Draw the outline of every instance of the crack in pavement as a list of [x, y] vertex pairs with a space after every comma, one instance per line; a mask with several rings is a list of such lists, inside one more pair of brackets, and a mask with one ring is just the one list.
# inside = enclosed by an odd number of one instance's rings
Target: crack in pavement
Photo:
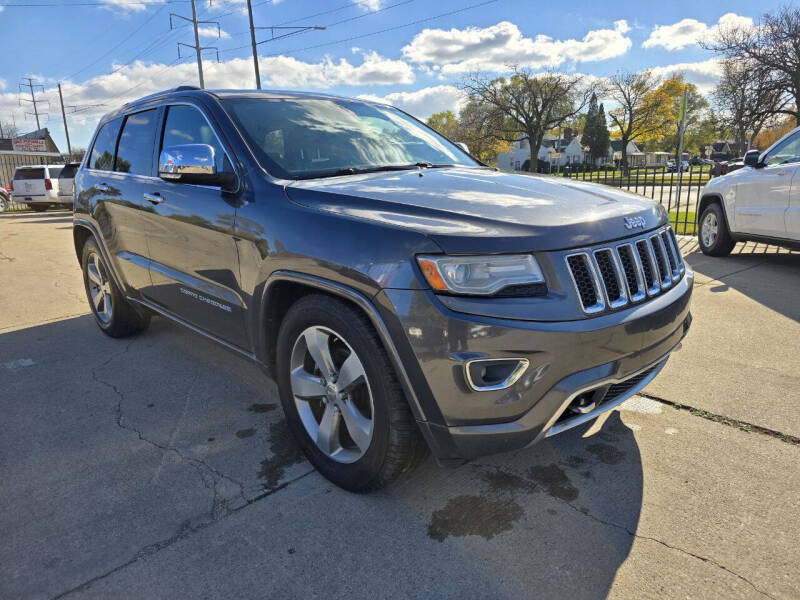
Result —
[[[238, 494], [243, 502], [248, 502], [245, 493], [245, 484], [230, 476], [225, 474], [201, 459], [185, 455], [179, 448], [160, 443], [145, 436], [143, 432], [133, 426], [123, 422], [124, 418], [122, 404], [125, 400], [125, 395], [116, 385], [102, 379], [97, 375], [97, 371], [128, 352], [134, 341], [130, 341], [123, 351], [112, 356], [102, 363], [91, 370], [91, 374], [94, 381], [112, 390], [118, 397], [116, 408], [116, 423], [118, 427], [136, 434], [140, 440], [164, 451], [176, 454], [181, 460], [185, 461], [196, 469], [200, 475], [205, 487], [213, 491], [215, 502], [217, 498], [217, 485], [215, 481], [212, 488], [207, 484], [205, 469], [220, 479], [233, 483], [239, 490]], [[211, 513], [212, 517], [216, 509], [212, 507]]]
[[575, 511], [603, 525], [618, 529], [625, 532], [633, 538], [654, 542], [672, 550], [680, 552], [690, 557], [712, 565], [736, 577], [746, 583], [757, 592], [762, 595], [773, 600], [776, 600], [775, 597], [759, 588], [747, 578], [723, 565], [711, 558], [694, 553], [681, 547], [675, 546], [654, 537], [639, 534], [620, 524], [602, 519], [594, 515], [587, 510], [580, 509], [566, 500], [556, 499], [565, 504]]
[[[112, 390], [118, 398], [116, 409], [116, 425], [122, 429], [135, 433], [140, 440], [165, 452], [173, 452], [197, 471], [204, 487], [212, 493], [211, 507], [205, 519], [192, 525], [188, 519], [173, 536], [142, 547], [128, 560], [105, 572], [52, 597], [52, 600], [57, 600], [77, 592], [83, 591], [100, 581], [147, 557], [155, 554], [192, 535], [233, 515], [255, 503], [280, 491], [297, 481], [313, 473], [312, 469], [250, 498], [246, 497], [244, 491], [244, 484], [218, 470], [200, 459], [184, 455], [179, 449], [161, 444], [144, 436], [142, 432], [134, 427], [123, 422], [122, 402], [126, 399], [124, 393], [114, 384], [99, 377], [97, 371], [128, 352], [135, 341], [130, 341], [124, 350], [115, 354], [91, 370], [92, 380]], [[238, 486], [242, 503], [237, 506], [229, 506], [225, 500], [220, 500], [218, 485], [221, 480], [227, 480]]]
[[96, 583], [105, 579], [144, 559], [157, 553], [192, 535], [218, 523], [255, 503], [284, 489], [314, 472], [312, 469], [265, 492], [257, 497], [247, 500], [247, 503], [239, 507], [232, 509], [226, 514], [214, 520], [203, 522], [194, 526], [182, 527], [173, 536], [143, 547], [129, 559], [123, 563], [70, 589], [53, 596], [50, 600], [59, 600], [77, 592], [86, 590]]
[[675, 402], [650, 394], [639, 392], [638, 395], [643, 397], [666, 405], [678, 410], [686, 412], [694, 416], [727, 426], [735, 428], [748, 433], [755, 433], [773, 438], [788, 444], [795, 445], [800, 445], [800, 437], [785, 433], [775, 430], [723, 415], [700, 409], [681, 403]]

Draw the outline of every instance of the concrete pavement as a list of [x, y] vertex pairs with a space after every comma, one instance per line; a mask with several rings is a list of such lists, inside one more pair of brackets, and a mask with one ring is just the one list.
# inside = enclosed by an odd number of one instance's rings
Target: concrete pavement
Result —
[[[746, 432], [651, 399], [635, 397], [601, 426], [576, 430], [515, 453], [484, 458], [457, 469], [442, 469], [430, 460], [409, 478], [377, 494], [359, 497], [339, 490], [317, 475], [299, 453], [285, 428], [274, 385], [255, 366], [175, 325], [156, 318], [145, 335], [116, 341], [101, 334], [88, 313], [66, 213], [0, 216], [0, 473], [0, 532], [0, 598], [338, 597], [589, 598], [674, 597], [797, 598], [800, 580], [796, 522], [800, 516], [800, 445], [767, 435]], [[710, 258], [688, 253], [698, 272], [694, 327], [683, 348], [646, 392], [650, 395], [797, 436], [797, 311], [791, 297], [800, 285], [799, 256]]]

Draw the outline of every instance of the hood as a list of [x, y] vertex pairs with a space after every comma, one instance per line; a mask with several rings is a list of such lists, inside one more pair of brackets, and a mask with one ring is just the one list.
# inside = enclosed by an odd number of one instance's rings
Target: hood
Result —
[[[429, 235], [448, 253], [554, 250], [584, 246], [625, 237], [654, 228], [666, 222], [666, 213], [662, 207], [642, 197], [607, 186], [558, 177], [508, 173], [485, 168], [452, 168], [386, 172], [298, 181], [287, 186], [287, 192], [291, 200], [309, 207], [414, 230]], [[642, 216], [645, 224], [643, 229], [627, 230], [623, 217]]]

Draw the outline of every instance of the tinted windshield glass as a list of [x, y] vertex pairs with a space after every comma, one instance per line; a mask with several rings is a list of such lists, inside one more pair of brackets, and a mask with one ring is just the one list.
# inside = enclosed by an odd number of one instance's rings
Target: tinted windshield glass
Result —
[[382, 167], [397, 167], [416, 164], [478, 166], [476, 162], [459, 148], [430, 129], [396, 109], [349, 100], [227, 98], [224, 103], [265, 168], [275, 176], [292, 179], [338, 174], [345, 170], [369, 170]]
[[37, 179], [41, 180], [45, 179], [44, 168], [18, 168], [14, 174], [14, 180], [33, 180]]

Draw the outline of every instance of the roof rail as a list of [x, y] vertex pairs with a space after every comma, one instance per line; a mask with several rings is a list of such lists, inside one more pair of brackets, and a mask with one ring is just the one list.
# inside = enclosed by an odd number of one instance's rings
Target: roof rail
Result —
[[150, 100], [161, 96], [166, 94], [183, 91], [193, 91], [200, 90], [200, 88], [195, 86], [189, 85], [182, 85], [177, 87], [170, 89], [159, 91], [131, 101], [124, 104], [123, 108], [142, 101], [146, 100]]
[[176, 92], [179, 91], [184, 91], [198, 90], [202, 89], [198, 87], [193, 85], [180, 85], [171, 90]]

